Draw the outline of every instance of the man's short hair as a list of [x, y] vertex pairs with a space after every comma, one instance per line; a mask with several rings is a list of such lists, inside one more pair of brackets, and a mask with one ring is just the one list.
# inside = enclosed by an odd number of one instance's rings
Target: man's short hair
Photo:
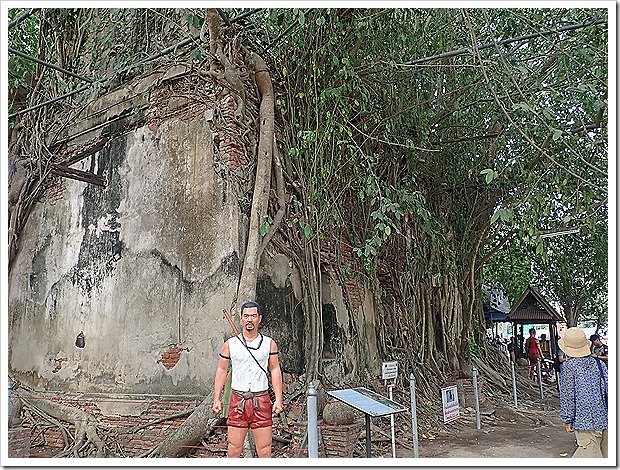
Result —
[[252, 301], [248, 301], [243, 304], [240, 309], [240, 315], [242, 315], [245, 308], [257, 308], [258, 315], [262, 317], [262, 311], [260, 305], [256, 302]]
[[590, 339], [590, 341], [600, 340], [601, 337], [597, 334], [592, 334], [589, 339]]

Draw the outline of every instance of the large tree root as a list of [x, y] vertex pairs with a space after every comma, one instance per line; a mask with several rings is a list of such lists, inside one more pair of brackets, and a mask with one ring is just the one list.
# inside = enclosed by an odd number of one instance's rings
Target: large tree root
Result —
[[[65, 442], [65, 448], [54, 457], [63, 457], [71, 454], [75, 457], [80, 457], [80, 452], [84, 452], [91, 443], [96, 449], [95, 457], [105, 457], [105, 447], [98, 433], [98, 423], [96, 418], [91, 414], [77, 408], [53, 402], [49, 400], [35, 397], [34, 395], [21, 388], [18, 392], [25, 409], [37, 414], [49, 422], [59, 427], [63, 435]], [[73, 443], [69, 444], [68, 440], [69, 432], [66, 425], [61, 422], [74, 425], [75, 429], [73, 436]]]

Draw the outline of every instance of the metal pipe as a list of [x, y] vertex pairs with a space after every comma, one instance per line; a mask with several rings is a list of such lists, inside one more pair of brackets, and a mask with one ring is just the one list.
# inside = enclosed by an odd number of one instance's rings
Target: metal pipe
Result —
[[26, 109], [14, 113], [8, 116], [9, 119], [38, 109], [74, 95], [90, 88], [93, 84], [104, 83], [111, 79], [118, 74], [120, 74], [151, 61], [176, 50], [180, 47], [186, 46], [188, 44], [199, 39], [199, 35], [188, 38], [180, 42], [142, 60], [128, 66], [122, 70], [111, 74], [96, 81], [92, 82], [77, 89]]
[[366, 440], [366, 457], [370, 459], [372, 455], [371, 450], [371, 426], [370, 415], [367, 413], [365, 413], [365, 418]]
[[413, 453], [413, 458], [419, 458], [418, 434], [417, 415], [416, 402], [415, 379], [414, 374], [410, 372], [410, 386], [411, 404], [412, 426]]
[[232, 23], [238, 22], [264, 9], [260, 8], [257, 8], [247, 12], [243, 13], [229, 21]]
[[49, 63], [29, 55], [16, 50], [8, 46], [8, 52], [17, 55], [30, 61], [38, 63], [49, 68], [51, 68], [60, 72], [71, 76], [79, 79], [92, 84], [93, 80], [89, 78], [81, 76], [58, 66]]
[[36, 10], [40, 10], [37, 8], [33, 8], [28, 11], [24, 13], [14, 20], [9, 23], [8, 28], [9, 29], [13, 28], [16, 25], [20, 22], [32, 15]]
[[518, 406], [517, 401], [517, 397], [516, 376], [515, 371], [516, 367], [516, 363], [515, 362], [511, 362], [512, 387], [513, 395], [514, 407], [517, 408]]
[[[525, 40], [527, 40], [573, 30], [605, 23], [605, 20], [597, 20], [591, 22], [563, 27], [556, 30], [542, 31], [514, 38], [491, 42], [475, 46], [479, 50]], [[469, 53], [473, 51], [472, 46], [460, 49], [451, 51], [432, 56], [410, 61], [403, 65], [415, 65], [433, 60], [460, 55], [465, 53]]]
[[318, 393], [313, 383], [309, 382], [307, 389], [307, 424], [308, 446], [308, 458], [318, 458], [318, 436], [317, 413], [317, 399]]
[[537, 359], [537, 373], [539, 385], [540, 394], [540, 398], [543, 399], [544, 398], [543, 391], [542, 377], [541, 364], [541, 359], [539, 356]]
[[476, 418], [476, 429], [481, 429], [480, 419], [479, 398], [478, 394], [477, 371], [476, 367], [472, 365], [472, 370], [473, 376], [472, 378], [474, 394], [474, 399]]
[[[299, 23], [298, 19], [301, 14], [290, 24], [288, 28], [269, 44], [264, 48], [262, 52], [263, 54], [273, 47], [280, 39], [292, 31], [292, 29], [296, 27]], [[312, 9], [313, 8], [308, 8], [303, 14], [304, 16], [308, 14]]]
[[[391, 432], [392, 455], [393, 458], [396, 458], [396, 449], [395, 432], [394, 413], [390, 414]], [[394, 384], [390, 384], [388, 387], [390, 400], [394, 399], [393, 398], [393, 392]]]

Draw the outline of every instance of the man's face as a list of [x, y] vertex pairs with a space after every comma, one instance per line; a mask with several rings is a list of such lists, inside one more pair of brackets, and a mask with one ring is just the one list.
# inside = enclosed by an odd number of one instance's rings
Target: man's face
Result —
[[251, 307], [244, 309], [241, 315], [241, 322], [242, 328], [246, 331], [253, 331], [257, 329], [260, 322], [262, 318], [258, 313], [257, 307]]
[[595, 339], [593, 342], [593, 343], [596, 347], [600, 347], [603, 344], [601, 340], [599, 339]]

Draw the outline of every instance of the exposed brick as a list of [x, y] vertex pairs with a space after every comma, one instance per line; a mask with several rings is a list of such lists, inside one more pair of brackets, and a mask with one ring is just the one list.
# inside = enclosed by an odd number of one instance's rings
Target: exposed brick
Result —
[[[184, 410], [191, 410], [200, 404], [200, 400], [180, 400], [176, 401], [147, 399], [143, 400], [132, 398], [127, 400], [109, 397], [94, 399], [82, 399], [79, 394], [66, 393], [53, 395], [42, 393], [43, 397], [69, 406], [73, 406], [93, 414], [103, 426], [98, 430], [99, 436], [108, 448], [116, 452], [119, 445], [124, 456], [135, 457], [155, 447], [160, 443], [185, 421], [185, 416], [148, 426], [134, 433], [127, 433], [127, 429], [132, 429], [151, 422], [162, 417], [169, 416]], [[65, 443], [61, 431], [34, 413], [33, 417], [39, 422], [35, 431], [32, 426], [27, 420], [22, 426], [9, 429], [8, 450], [9, 457], [53, 457], [64, 448]], [[148, 405], [147, 410], [138, 416], [112, 415], [107, 417], [101, 413], [97, 403], [106, 402], [123, 402], [121, 401], [143, 402]], [[75, 431], [74, 425], [67, 428], [71, 434]]]

